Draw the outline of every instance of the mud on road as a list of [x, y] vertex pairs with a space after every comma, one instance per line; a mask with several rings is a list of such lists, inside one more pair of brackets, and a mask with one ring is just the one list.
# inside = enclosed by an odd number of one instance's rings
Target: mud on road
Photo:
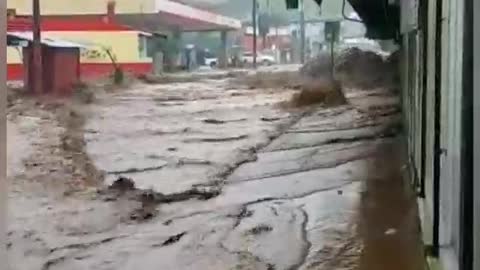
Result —
[[280, 88], [253, 88], [240, 84], [232, 85], [231, 79], [208, 79], [195, 82], [160, 84], [137, 84], [124, 91], [100, 95], [93, 104], [74, 108], [82, 120], [73, 125], [61, 119], [66, 109], [53, 109], [45, 105], [18, 104], [9, 112], [13, 135], [19, 138], [13, 146], [23, 145], [23, 151], [15, 156], [9, 177], [11, 182], [9, 248], [11, 269], [358, 269], [365, 241], [359, 233], [358, 218], [361, 195], [371, 174], [371, 163], [376, 159], [379, 147], [393, 142], [398, 131], [399, 114], [397, 97], [385, 91], [347, 91], [348, 104], [327, 108], [319, 106], [300, 111], [286, 111], [275, 104], [290, 99], [295, 90]]

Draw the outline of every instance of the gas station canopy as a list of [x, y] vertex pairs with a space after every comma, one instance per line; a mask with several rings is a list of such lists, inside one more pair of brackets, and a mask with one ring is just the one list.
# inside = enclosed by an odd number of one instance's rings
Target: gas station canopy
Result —
[[[224, 31], [240, 29], [241, 25], [240, 20], [235, 19], [180, 3], [169, 0], [84, 0], [80, 1], [76, 0], [42, 0], [40, 9], [42, 17], [51, 18], [62, 18], [79, 17], [94, 18], [110, 16], [114, 16], [114, 19], [120, 23], [130, 26], [137, 29], [142, 29], [146, 31], [156, 31], [161, 32], [167, 30], [192, 31]], [[32, 6], [31, 1], [19, 0], [8, 0], [7, 5], [8, 9], [14, 12], [16, 16], [23, 17], [32, 17]]]
[[241, 24], [240, 20], [213, 13], [176, 2], [165, 0], [156, 0], [153, 12], [143, 13], [116, 13], [115, 18], [120, 22], [136, 28], [152, 31], [158, 30], [175, 29], [185, 32], [208, 31], [213, 31], [236, 30], [241, 28]]

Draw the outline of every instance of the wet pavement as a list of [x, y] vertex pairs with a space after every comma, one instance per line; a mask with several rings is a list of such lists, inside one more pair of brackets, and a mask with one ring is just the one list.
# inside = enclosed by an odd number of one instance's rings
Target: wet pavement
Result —
[[[131, 178], [138, 190], [151, 192], [152, 196], [185, 195], [173, 203], [154, 203], [147, 219], [132, 219], [132, 213], [148, 206], [136, 197], [118, 194], [113, 197], [100, 194], [94, 189], [55, 199], [47, 197], [35, 211], [19, 208], [13, 211], [16, 220], [10, 232], [12, 269], [287, 269], [415, 269], [416, 252], [411, 248], [416, 240], [414, 204], [403, 196], [402, 178], [377, 176], [378, 160], [391, 160], [392, 168], [400, 168], [400, 162], [378, 150], [394, 143], [399, 121], [398, 98], [382, 91], [348, 91], [349, 104], [333, 108], [318, 107], [303, 113], [281, 109], [275, 104], [290, 98], [294, 91], [286, 89], [250, 89], [231, 85], [228, 80], [204, 80], [199, 82], [158, 85], [138, 85], [129, 90], [103, 96], [89, 110], [85, 127], [86, 151], [99, 169], [105, 171], [107, 186], [121, 176]], [[190, 196], [192, 189], [218, 189], [219, 195], [206, 200]], [[398, 262], [403, 268], [386, 267], [379, 254], [391, 262]], [[389, 206], [393, 209], [391, 218], [379, 220]], [[369, 179], [388, 179], [380, 186]], [[411, 225], [402, 228], [405, 219]], [[392, 252], [397, 244], [401, 252]], [[38, 198], [32, 195], [32, 202], [38, 202]]]
[[401, 164], [405, 164], [404, 157], [404, 150], [399, 142], [391, 144], [384, 145], [378, 149], [377, 158], [369, 164], [370, 175], [365, 183], [366, 188], [362, 195], [359, 212], [359, 236], [363, 239], [364, 247], [360, 262], [361, 270], [380, 270], [385, 269], [400, 270], [405, 269], [420, 270], [425, 269], [425, 261], [423, 257], [423, 245], [420, 238], [421, 235], [415, 193], [406, 183], [406, 172]]

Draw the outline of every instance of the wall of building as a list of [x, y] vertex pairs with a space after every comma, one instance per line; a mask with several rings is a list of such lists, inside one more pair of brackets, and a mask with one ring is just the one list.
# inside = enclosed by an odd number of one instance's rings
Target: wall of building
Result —
[[[42, 32], [43, 37], [47, 37], [58, 38], [76, 42], [91, 47], [87, 49], [82, 49], [81, 56], [81, 63], [110, 63], [111, 60], [102, 48], [109, 48], [112, 52], [116, 60], [120, 63], [147, 63], [151, 62], [151, 58], [140, 55], [139, 46], [139, 33], [135, 31], [107, 32], [88, 31], [73, 31], [75, 32], [63, 31], [59, 32], [55, 31]], [[21, 63], [21, 51], [10, 46], [7, 50], [7, 64]]]
[[[402, 1], [403, 70], [403, 100], [408, 148], [415, 186], [423, 197], [419, 200], [425, 244], [434, 245], [433, 238], [435, 207], [435, 197], [438, 193], [439, 264], [446, 270], [459, 269], [465, 251], [463, 246], [464, 236], [462, 231], [466, 229], [462, 212], [469, 216], [472, 212], [471, 205], [464, 206], [464, 183], [469, 180], [464, 177], [467, 170], [462, 150], [464, 146], [465, 135], [463, 132], [465, 125], [463, 86], [464, 70], [463, 45], [464, 21], [464, 1], [442, 0], [443, 1], [429, 0], [423, 3], [428, 3], [427, 18], [423, 24], [418, 22], [419, 0]], [[435, 158], [439, 155], [438, 175], [435, 174]], [[439, 192], [435, 193], [435, 181], [437, 175]], [[435, 145], [435, 134], [438, 134], [438, 145]], [[439, 119], [439, 126], [436, 130], [435, 119]], [[439, 6], [442, 14], [437, 14]]]
[[[474, 75], [473, 73], [474, 81], [474, 162], [474, 203], [474, 240], [474, 269], [480, 269], [480, 165], [478, 161], [480, 160], [480, 121], [477, 120], [480, 119], [480, 53], [474, 51]], [[474, 39], [473, 48], [480, 48], [480, 27], [474, 27]], [[473, 14], [480, 14], [480, 1], [474, 1]], [[474, 16], [474, 25], [480, 25], [480, 16]]]
[[[105, 14], [107, 9], [107, 4], [109, 0], [80, 0], [82, 1], [74, 0], [41, 0], [41, 13], [44, 15], [64, 15], [68, 14], [72, 15], [99, 14]], [[156, 2], [156, 0], [115, 0], [116, 4], [115, 9], [117, 13], [154, 13]], [[7, 0], [7, 8], [11, 9], [15, 9], [18, 15], [32, 15], [32, 0]]]
[[[57, 38], [77, 42], [86, 46], [81, 52], [81, 66], [82, 76], [87, 77], [91, 77], [100, 76], [110, 72], [113, 67], [111, 60], [105, 50], [109, 48], [117, 63], [129, 71], [137, 73], [141, 73], [148, 72], [151, 67], [152, 59], [146, 55], [145, 50], [145, 43], [145, 39], [142, 33], [120, 25], [114, 25], [106, 24], [100, 21], [96, 22], [73, 19], [68, 21], [64, 19], [60, 20], [46, 18], [42, 24], [42, 33], [43, 37]], [[11, 47], [7, 47], [8, 80], [14, 80], [21, 79], [23, 75], [22, 58], [21, 50]]]

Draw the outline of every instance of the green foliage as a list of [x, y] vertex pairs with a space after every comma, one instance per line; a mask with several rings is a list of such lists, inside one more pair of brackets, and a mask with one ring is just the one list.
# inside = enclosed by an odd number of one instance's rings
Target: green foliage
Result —
[[279, 13], [273, 13], [271, 14], [270, 15], [270, 22], [271, 26], [275, 27], [279, 27], [288, 24], [288, 18]]
[[269, 14], [265, 12], [259, 14], [258, 23], [259, 35], [263, 38], [265, 38], [267, 35], [270, 29], [271, 25], [271, 18], [270, 14]]
[[115, 68], [113, 76], [114, 84], [117, 85], [121, 85], [123, 83], [124, 79], [124, 74], [123, 70], [119, 67], [116, 67], [118, 68]]

